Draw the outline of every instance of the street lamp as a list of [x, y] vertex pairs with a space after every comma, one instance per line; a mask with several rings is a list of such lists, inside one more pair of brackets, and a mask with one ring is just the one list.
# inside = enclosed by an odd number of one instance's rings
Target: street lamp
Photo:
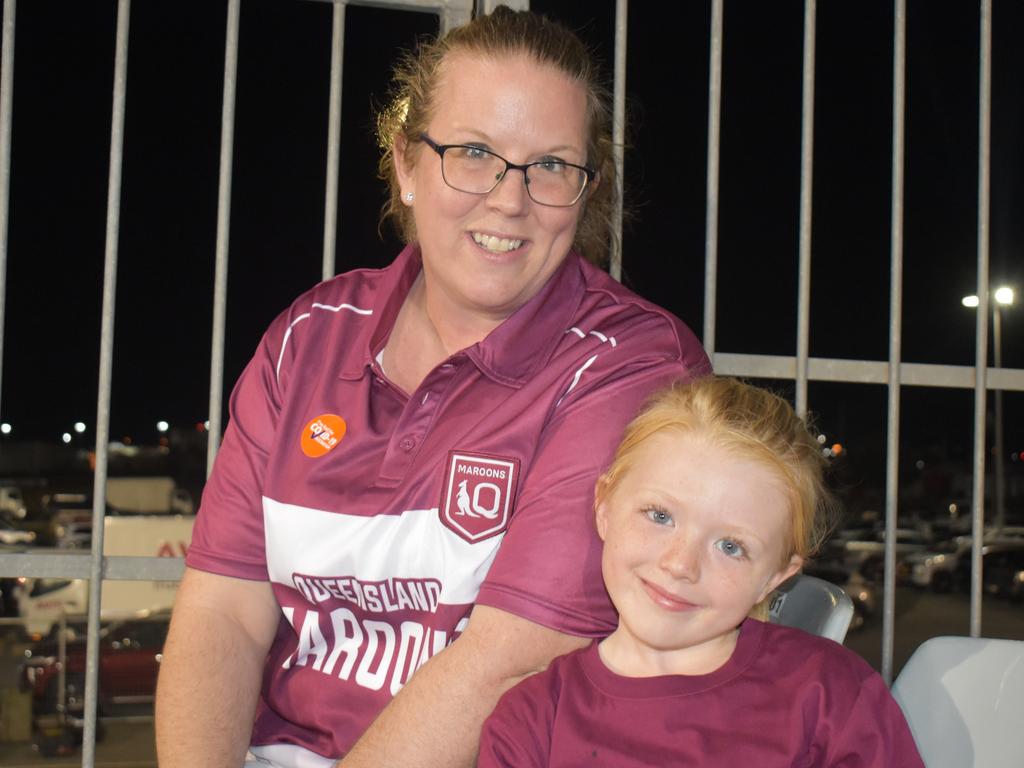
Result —
[[[1000, 531], [1005, 525], [1005, 492], [1003, 458], [1004, 447], [1003, 434], [1003, 394], [1001, 389], [995, 388], [995, 452], [996, 456], [995, 471], [995, 486], [996, 505], [995, 528]], [[1008, 286], [999, 286], [992, 294], [994, 362], [996, 368], [1002, 368], [1001, 349], [1001, 307], [1011, 306], [1014, 302], [1014, 290]], [[980, 303], [977, 295], [963, 297], [962, 304], [966, 307], [976, 308]]]

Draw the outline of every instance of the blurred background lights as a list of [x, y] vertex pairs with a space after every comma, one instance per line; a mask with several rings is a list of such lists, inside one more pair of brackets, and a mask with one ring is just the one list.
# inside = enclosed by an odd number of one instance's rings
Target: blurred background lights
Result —
[[[1008, 306], [1013, 304], [1015, 296], [1014, 291], [1010, 286], [999, 286], [992, 294], [995, 303], [999, 305]], [[962, 305], [969, 308], [975, 308], [979, 306], [979, 297], [976, 295], [969, 295], [962, 298]]]
[[833, 456], [837, 456], [841, 454], [844, 450], [843, 446], [839, 443], [832, 444], [831, 451]]
[[64, 432], [62, 435], [62, 439], [63, 443], [68, 444], [72, 441], [72, 436], [69, 432]]
[[156, 427], [159, 432], [163, 433], [168, 431], [169, 425], [167, 421], [162, 420], [157, 422]]
[[86, 429], [86, 426], [84, 422], [79, 421], [74, 423], [74, 431], [79, 434], [84, 433]]
[[0, 433], [7, 435], [12, 432], [12, 427], [8, 422], [3, 422], [0, 426]]

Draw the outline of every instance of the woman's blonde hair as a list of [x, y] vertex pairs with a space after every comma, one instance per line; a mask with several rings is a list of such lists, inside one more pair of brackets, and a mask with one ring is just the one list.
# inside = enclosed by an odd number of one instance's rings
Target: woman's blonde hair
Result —
[[615, 168], [612, 154], [611, 115], [608, 92], [600, 80], [596, 64], [587, 48], [574, 33], [561, 24], [529, 11], [514, 11], [501, 5], [488, 15], [481, 16], [438, 39], [421, 42], [415, 51], [404, 54], [394, 67], [392, 88], [388, 103], [377, 115], [377, 133], [382, 155], [379, 165], [380, 176], [389, 185], [389, 198], [382, 209], [382, 220], [391, 218], [405, 243], [417, 240], [412, 210], [403, 204], [395, 167], [394, 146], [399, 137], [405, 141], [406, 157], [415, 161], [421, 149], [420, 136], [425, 133], [433, 114], [442, 65], [453, 53], [496, 59], [525, 55], [542, 64], [554, 67], [585, 89], [587, 97], [587, 165], [599, 174], [596, 182], [588, 186], [575, 237], [575, 248], [592, 263], [602, 264], [607, 261], [615, 231], [611, 224], [615, 181]]
[[[609, 498], [632, 465], [639, 447], [654, 434], [669, 430], [696, 437], [746, 460], [758, 462], [774, 473], [782, 483], [791, 505], [789, 546], [783, 551], [782, 564], [788, 563], [794, 554], [805, 560], [816, 554], [838, 521], [838, 507], [824, 479], [827, 463], [818, 440], [786, 400], [768, 391], [732, 378], [710, 376], [691, 383], [678, 381], [652, 396], [638, 416], [628, 425], [610, 467], [598, 480], [595, 492], [595, 507]], [[766, 606], [760, 604], [751, 614], [766, 618]]]

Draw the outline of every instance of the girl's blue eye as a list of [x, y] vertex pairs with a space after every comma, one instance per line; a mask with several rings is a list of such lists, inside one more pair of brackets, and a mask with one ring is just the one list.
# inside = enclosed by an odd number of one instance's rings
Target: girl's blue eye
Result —
[[742, 545], [736, 540], [727, 538], [716, 541], [715, 546], [721, 551], [728, 556], [737, 558], [745, 556], [745, 551]]
[[672, 523], [672, 518], [666, 511], [655, 508], [650, 508], [644, 511], [648, 518], [653, 522], [659, 525], [668, 525]]

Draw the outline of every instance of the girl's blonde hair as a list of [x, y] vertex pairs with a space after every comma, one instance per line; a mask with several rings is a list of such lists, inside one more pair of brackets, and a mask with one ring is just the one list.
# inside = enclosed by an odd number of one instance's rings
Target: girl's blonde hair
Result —
[[615, 231], [612, 225], [613, 193], [615, 186], [615, 169], [612, 151], [610, 99], [590, 52], [577, 36], [563, 25], [528, 11], [514, 11], [500, 5], [491, 14], [478, 17], [464, 26], [452, 30], [441, 39], [421, 42], [417, 49], [402, 56], [395, 66], [389, 103], [377, 115], [377, 133], [382, 155], [379, 165], [379, 175], [389, 185], [389, 198], [382, 209], [382, 220], [391, 218], [404, 242], [416, 241], [416, 230], [412, 210], [403, 204], [395, 166], [394, 147], [399, 138], [404, 139], [406, 158], [414, 162], [422, 149], [420, 136], [426, 132], [436, 106], [435, 101], [443, 64], [457, 53], [496, 60], [524, 54], [541, 64], [554, 67], [585, 89], [587, 97], [587, 166], [598, 172], [596, 182], [588, 186], [575, 236], [575, 248], [592, 263], [602, 264], [607, 261]]
[[[741, 458], [763, 464], [779, 478], [790, 501], [791, 517], [789, 544], [783, 552], [782, 564], [788, 563], [794, 554], [805, 560], [817, 553], [838, 520], [838, 507], [825, 482], [826, 461], [820, 443], [786, 400], [770, 392], [732, 378], [710, 376], [691, 383], [678, 381], [652, 396], [638, 416], [628, 425], [610, 467], [598, 480], [595, 492], [595, 507], [610, 497], [632, 465], [639, 446], [656, 433], [671, 430], [700, 438]], [[758, 605], [751, 615], [766, 618], [766, 605]]]

